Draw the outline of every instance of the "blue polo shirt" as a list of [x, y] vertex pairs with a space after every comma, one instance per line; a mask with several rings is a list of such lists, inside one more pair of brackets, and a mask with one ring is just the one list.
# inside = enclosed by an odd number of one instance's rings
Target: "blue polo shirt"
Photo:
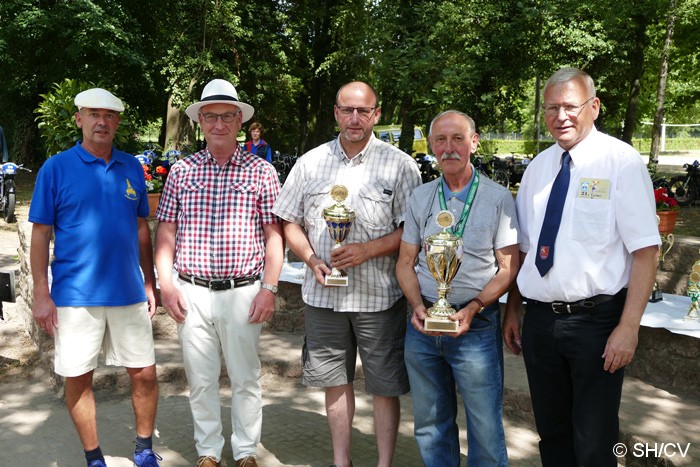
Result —
[[149, 213], [146, 187], [142, 167], [134, 156], [113, 148], [109, 164], [85, 151], [79, 141], [74, 147], [48, 159], [38, 173], [29, 213], [29, 222], [54, 226], [54, 258], [51, 264], [52, 277], [51, 296], [57, 306], [122, 306], [146, 301], [144, 285], [139, 263], [138, 217], [147, 217]]

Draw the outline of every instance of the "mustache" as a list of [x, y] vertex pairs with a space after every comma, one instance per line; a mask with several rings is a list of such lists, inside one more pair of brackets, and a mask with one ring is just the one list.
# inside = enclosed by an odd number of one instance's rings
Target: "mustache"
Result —
[[457, 153], [443, 153], [442, 157], [441, 155], [441, 160], [452, 160], [452, 159], [461, 161], [462, 160], [461, 156]]

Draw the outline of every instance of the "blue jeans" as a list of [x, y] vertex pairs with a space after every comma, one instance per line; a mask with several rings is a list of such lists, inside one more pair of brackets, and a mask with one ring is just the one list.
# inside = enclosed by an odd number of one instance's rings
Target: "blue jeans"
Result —
[[414, 432], [425, 466], [430, 467], [460, 466], [459, 428], [456, 422], [458, 411], [456, 389], [460, 392], [466, 413], [469, 466], [508, 466], [502, 417], [503, 371], [503, 354], [501, 340], [499, 308], [496, 303], [484, 310], [483, 315], [490, 319], [489, 323], [474, 318], [469, 332], [457, 338], [447, 336], [435, 337], [427, 336], [415, 330], [410, 323], [407, 327], [405, 346], [405, 358], [411, 387], [414, 413]]

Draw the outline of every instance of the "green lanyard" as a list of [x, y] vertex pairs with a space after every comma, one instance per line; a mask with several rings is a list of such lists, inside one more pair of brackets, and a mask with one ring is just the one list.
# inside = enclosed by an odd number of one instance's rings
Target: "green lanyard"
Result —
[[[457, 231], [456, 234], [452, 228], [447, 229], [449, 233], [461, 238], [463, 234], [470, 211], [479, 183], [479, 174], [472, 166], [472, 170], [476, 172], [468, 194], [466, 202], [465, 202], [461, 216], [457, 224]], [[438, 183], [438, 187], [439, 199], [441, 210], [447, 210], [447, 207], [443, 190], [444, 176]]]

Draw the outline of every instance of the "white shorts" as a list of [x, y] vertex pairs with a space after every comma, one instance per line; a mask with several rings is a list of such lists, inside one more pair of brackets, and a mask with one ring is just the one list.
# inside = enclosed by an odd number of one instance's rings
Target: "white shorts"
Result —
[[104, 307], [57, 307], [58, 325], [55, 335], [55, 351], [54, 368], [56, 373], [65, 377], [76, 377], [87, 373], [97, 368], [98, 356], [102, 350], [106, 365], [121, 366], [129, 368], [144, 368], [155, 364], [155, 353], [151, 321], [148, 312], [147, 301], [133, 305]]

